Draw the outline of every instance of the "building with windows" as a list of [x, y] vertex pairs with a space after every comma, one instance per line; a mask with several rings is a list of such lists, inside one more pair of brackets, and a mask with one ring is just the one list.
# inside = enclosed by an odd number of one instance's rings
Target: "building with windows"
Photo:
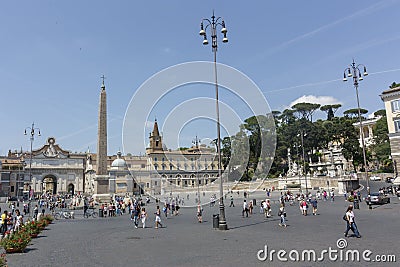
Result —
[[[382, 92], [381, 98], [384, 102], [386, 113], [390, 144], [391, 148], [391, 156], [393, 161], [393, 165], [395, 170], [395, 174], [397, 177], [397, 165], [400, 161], [400, 86], [396, 86], [398, 87], [391, 88]], [[400, 179], [398, 178], [395, 182], [400, 184]]]
[[196, 142], [192, 147], [185, 149], [172, 150], [167, 148], [162, 141], [162, 137], [159, 132], [157, 120], [155, 121], [153, 129], [149, 137], [150, 141], [149, 145], [146, 149], [147, 159], [146, 169], [150, 176], [150, 182], [151, 193], [156, 194], [164, 194], [176, 190], [203, 187], [212, 184], [218, 177], [218, 162], [214, 150], [204, 145], [200, 145], [196, 137]]
[[[374, 138], [373, 129], [378, 120], [382, 118], [381, 116], [375, 116], [377, 117], [370, 118], [362, 121], [362, 129], [364, 136], [364, 142], [366, 147], [368, 147], [374, 144]], [[354, 124], [353, 122], [353, 126], [360, 131], [359, 136], [359, 142], [361, 147], [362, 145], [360, 124], [359, 122], [355, 122]]]
[[19, 153], [10, 151], [6, 157], [1, 158], [1, 186], [4, 194], [11, 197], [26, 197], [45, 193], [58, 194], [67, 194], [84, 193], [84, 185], [86, 158], [86, 154], [82, 153], [73, 153], [63, 149], [57, 144], [54, 137], [49, 137], [46, 144], [41, 147], [30, 152], [23, 152]]
[[24, 183], [25, 175], [24, 176], [26, 164], [24, 160], [18, 156], [14, 155], [21, 155], [16, 153], [14, 154], [9, 151], [8, 156], [0, 157], [0, 197], [16, 197], [23, 196]]

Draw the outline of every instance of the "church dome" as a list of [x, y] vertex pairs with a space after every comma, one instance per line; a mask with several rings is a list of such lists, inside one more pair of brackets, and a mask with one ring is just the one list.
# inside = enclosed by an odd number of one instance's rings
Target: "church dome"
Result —
[[125, 168], [127, 165], [126, 166], [126, 162], [125, 160], [121, 158], [122, 154], [123, 153], [119, 152], [117, 154], [117, 159], [116, 159], [112, 162], [111, 167], [121, 168]]

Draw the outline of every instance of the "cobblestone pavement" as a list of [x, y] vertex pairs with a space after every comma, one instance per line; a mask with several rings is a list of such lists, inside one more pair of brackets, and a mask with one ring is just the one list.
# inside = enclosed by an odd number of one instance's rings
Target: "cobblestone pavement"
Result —
[[[275, 253], [273, 260], [259, 261], [256, 253], [267, 245], [268, 251], [285, 249], [288, 253], [292, 250], [315, 250], [318, 258], [322, 250], [331, 248], [338, 250], [337, 239], [344, 238], [345, 222], [341, 219], [348, 204], [341, 196], [334, 201], [319, 201], [318, 216], [302, 216], [298, 207], [287, 205], [288, 227], [284, 229], [278, 225], [279, 219], [277, 215], [278, 203], [273, 204], [273, 218], [265, 219], [259, 212], [259, 200], [263, 197], [261, 193], [255, 196], [258, 204], [249, 218], [241, 218], [241, 206], [243, 199], [234, 194], [236, 207], [229, 207], [229, 197], [225, 204], [229, 231], [212, 230], [212, 215], [218, 213], [218, 206], [212, 207], [204, 206], [204, 223], [197, 223], [196, 213], [195, 209], [183, 208], [180, 216], [162, 217], [163, 223], [166, 228], [154, 229], [154, 219], [155, 203], [147, 206], [149, 217], [146, 228], [135, 229], [128, 215], [112, 218], [83, 219], [79, 211], [75, 220], [59, 220], [52, 224], [37, 238], [32, 241], [25, 253], [7, 255], [9, 266], [165, 266], [315, 266], [319, 265], [330, 266], [398, 266], [398, 263], [380, 263], [360, 261], [344, 263], [339, 260], [331, 261], [326, 253], [323, 263], [310, 261], [302, 262], [279, 262]], [[347, 245], [342, 251], [358, 249], [361, 253], [367, 249], [372, 251], [371, 259], [380, 254], [395, 254], [397, 262], [400, 260], [398, 233], [400, 210], [400, 203], [396, 197], [392, 197], [390, 205], [374, 206], [373, 210], [369, 210], [366, 204], [362, 202], [359, 210], [355, 210], [357, 222], [362, 238], [346, 237]], [[275, 193], [270, 199], [277, 199], [279, 195]]]

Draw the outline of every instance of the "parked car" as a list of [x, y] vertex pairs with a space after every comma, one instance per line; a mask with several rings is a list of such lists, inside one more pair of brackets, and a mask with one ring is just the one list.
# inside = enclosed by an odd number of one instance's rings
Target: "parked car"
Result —
[[380, 181], [381, 179], [381, 177], [377, 176], [371, 176], [370, 179], [372, 181]]
[[367, 196], [366, 201], [371, 203], [372, 204], [385, 204], [390, 203], [390, 197], [388, 197], [388, 196], [378, 192], [373, 192], [375, 193], [370, 193], [370, 197], [368, 197]]

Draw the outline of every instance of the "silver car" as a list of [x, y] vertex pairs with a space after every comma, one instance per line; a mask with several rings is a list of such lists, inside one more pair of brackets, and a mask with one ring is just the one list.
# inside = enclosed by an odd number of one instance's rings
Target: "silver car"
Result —
[[390, 203], [390, 198], [382, 193], [377, 192], [375, 193], [371, 193], [370, 196], [369, 200], [371, 203], [372, 204], [385, 204]]

